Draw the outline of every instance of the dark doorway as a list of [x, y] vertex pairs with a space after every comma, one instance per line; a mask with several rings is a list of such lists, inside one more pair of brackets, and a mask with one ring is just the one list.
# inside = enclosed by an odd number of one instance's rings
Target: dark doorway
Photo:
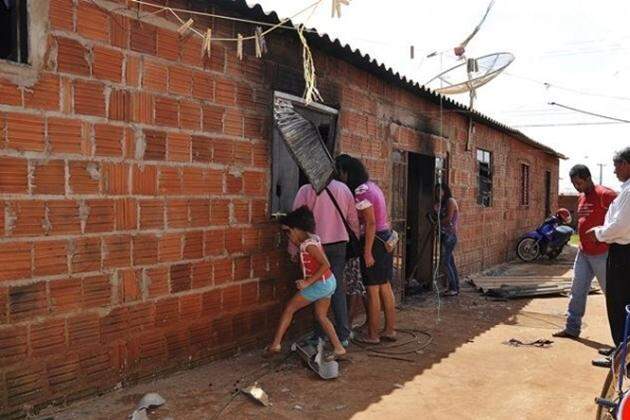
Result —
[[545, 219], [550, 216], [551, 210], [551, 172], [549, 171], [545, 171], [545, 196], [544, 200], [545, 205], [544, 210], [545, 212], [544, 217]]
[[435, 171], [435, 157], [413, 153], [408, 153], [407, 221], [406, 250], [406, 280], [415, 279], [424, 289], [432, 284], [434, 241], [434, 229], [427, 216], [433, 211], [434, 199]]

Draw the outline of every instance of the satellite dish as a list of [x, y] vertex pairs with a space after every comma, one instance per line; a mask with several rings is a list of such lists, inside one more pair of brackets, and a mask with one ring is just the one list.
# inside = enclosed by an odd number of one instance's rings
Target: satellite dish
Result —
[[455, 66], [439, 74], [426, 83], [428, 87], [442, 94], [458, 94], [470, 92], [470, 108], [472, 108], [477, 89], [495, 78], [513, 62], [515, 58], [513, 54], [506, 52], [500, 52], [486, 55], [476, 58], [469, 58], [465, 62]]

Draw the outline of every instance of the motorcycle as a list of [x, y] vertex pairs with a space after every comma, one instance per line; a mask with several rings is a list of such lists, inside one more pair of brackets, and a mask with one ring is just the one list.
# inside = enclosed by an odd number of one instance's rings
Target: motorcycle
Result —
[[517, 256], [524, 262], [531, 262], [543, 256], [553, 259], [557, 258], [569, 241], [575, 230], [566, 225], [571, 222], [571, 217], [570, 212], [566, 209], [562, 208], [557, 211], [555, 216], [550, 217], [534, 231], [529, 232], [521, 237], [517, 243], [516, 252]]

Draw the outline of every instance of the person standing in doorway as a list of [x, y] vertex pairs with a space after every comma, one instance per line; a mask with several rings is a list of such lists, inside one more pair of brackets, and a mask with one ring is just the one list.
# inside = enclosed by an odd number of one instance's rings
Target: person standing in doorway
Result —
[[448, 290], [443, 293], [444, 296], [457, 296], [459, 293], [459, 277], [453, 254], [457, 241], [457, 228], [459, 216], [459, 208], [457, 202], [453, 197], [450, 187], [446, 184], [437, 187], [436, 191], [439, 198], [439, 204], [440, 208], [439, 212], [440, 222], [441, 246], [441, 253], [442, 261], [446, 270], [448, 282]]
[[[328, 191], [323, 191], [318, 195], [310, 184], [302, 185], [295, 198], [293, 204], [293, 210], [305, 206], [313, 212], [316, 224], [315, 233], [320, 239], [325, 253], [330, 263], [332, 271], [337, 281], [336, 289], [331, 299], [336, 332], [344, 347], [348, 346], [351, 335], [351, 331], [349, 322], [344, 279], [344, 269], [346, 262], [346, 248], [350, 238], [345, 226], [343, 218], [358, 237], [359, 229], [358, 215], [354, 203], [354, 197], [345, 183], [333, 179], [327, 186]], [[314, 335], [311, 340], [316, 340], [325, 336], [320, 324], [316, 322]]]
[[578, 164], [572, 167], [569, 173], [572, 184], [579, 193], [577, 208], [577, 229], [580, 241], [579, 247], [573, 266], [574, 273], [568, 309], [568, 315], [565, 328], [560, 331], [553, 333], [553, 337], [566, 338], [576, 338], [580, 335], [583, 316], [585, 312], [587, 298], [593, 278], [597, 278], [601, 290], [605, 292], [606, 271], [606, 264], [608, 253], [608, 245], [597, 241], [590, 235], [586, 235], [587, 231], [593, 227], [602, 225], [610, 205], [617, 195], [613, 190], [593, 183], [590, 171], [585, 165]]
[[[609, 247], [606, 271], [606, 302], [608, 316], [612, 337], [616, 347], [623, 341], [624, 324], [626, 316], [625, 306], [630, 304], [630, 283], [629, 279], [630, 267], [630, 146], [616, 153], [613, 159], [616, 175], [622, 183], [621, 192], [610, 205], [603, 224], [592, 228], [587, 231], [587, 239], [607, 243]], [[595, 364], [599, 366], [609, 366], [611, 362]]]
[[[393, 254], [387, 250], [386, 243], [392, 234], [388, 218], [387, 208], [384, 195], [376, 183], [370, 181], [368, 172], [361, 161], [348, 155], [339, 155], [336, 160], [337, 170], [341, 180], [345, 182], [354, 193], [355, 200], [361, 227], [361, 240], [363, 247], [363, 255], [361, 259], [361, 269], [364, 283], [367, 288], [368, 304], [367, 316], [368, 332], [367, 336], [358, 337], [357, 341], [367, 344], [378, 344], [381, 340], [390, 341], [396, 341], [395, 320], [395, 301], [393, 291], [390, 283], [393, 276]], [[385, 327], [379, 334], [380, 314], [381, 306], [385, 314]]]

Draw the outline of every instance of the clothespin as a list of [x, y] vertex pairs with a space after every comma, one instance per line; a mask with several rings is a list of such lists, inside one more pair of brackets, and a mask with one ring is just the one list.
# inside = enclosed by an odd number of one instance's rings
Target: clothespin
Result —
[[349, 5], [349, 0], [332, 0], [332, 17], [334, 18], [336, 14], [339, 17], [341, 17], [341, 4], [348, 5]]
[[183, 23], [177, 31], [180, 34], [178, 35], [183, 35], [190, 29], [194, 22], [192, 18], [190, 18], [184, 23]]
[[240, 60], [244, 59], [243, 58], [243, 38], [242, 34], [239, 33], [237, 36], [237, 58]]
[[211, 56], [211, 44], [212, 30], [208, 27], [203, 43], [201, 53], [202, 56], [206, 54], [207, 54], [208, 58], [212, 57]]
[[262, 28], [258, 26], [255, 31], [255, 37], [256, 57], [258, 58], [262, 57], [262, 55], [267, 53], [267, 49], [266, 42], [264, 36], [262, 32]]

